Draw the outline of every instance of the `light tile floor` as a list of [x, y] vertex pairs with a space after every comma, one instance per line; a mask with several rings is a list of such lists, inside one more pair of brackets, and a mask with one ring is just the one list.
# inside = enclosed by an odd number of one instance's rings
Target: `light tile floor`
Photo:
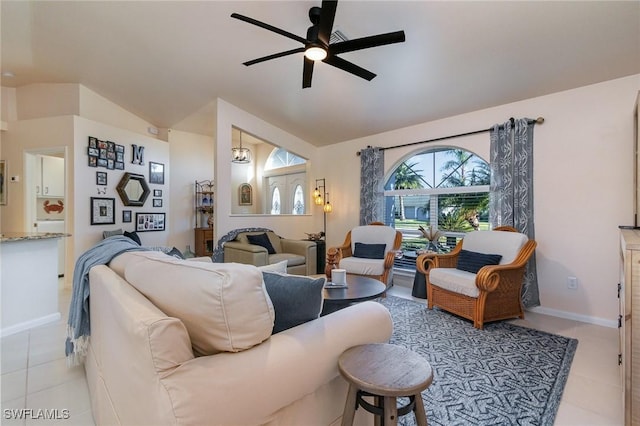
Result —
[[[60, 321], [0, 339], [1, 351], [1, 389], [2, 425], [42, 425], [54, 424], [77, 425], [94, 425], [85, 375], [82, 367], [67, 368], [63, 348], [70, 295], [70, 290], [60, 289], [60, 311], [63, 317]], [[618, 340], [617, 330], [528, 312], [525, 320], [515, 320], [516, 324], [579, 339], [578, 346], [556, 419], [555, 425], [591, 425], [614, 426], [623, 424], [619, 372], [617, 364]], [[25, 419], [12, 419], [10, 409], [32, 409], [35, 418], [37, 409], [57, 410], [61, 418], [68, 409], [68, 419], [61, 420]], [[388, 294], [425, 302], [411, 297], [411, 289], [395, 285]]]

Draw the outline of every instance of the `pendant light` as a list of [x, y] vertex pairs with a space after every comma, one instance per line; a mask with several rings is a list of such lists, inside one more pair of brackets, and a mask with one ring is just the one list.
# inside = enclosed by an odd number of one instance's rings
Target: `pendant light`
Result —
[[239, 147], [232, 147], [232, 163], [245, 164], [251, 162], [251, 151], [247, 148], [242, 148], [242, 131], [240, 131], [240, 140]]

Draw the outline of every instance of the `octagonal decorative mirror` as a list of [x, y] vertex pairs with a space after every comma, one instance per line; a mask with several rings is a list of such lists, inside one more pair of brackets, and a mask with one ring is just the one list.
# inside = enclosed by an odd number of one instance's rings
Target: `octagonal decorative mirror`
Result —
[[116, 188], [119, 195], [122, 201], [125, 206], [143, 206], [150, 193], [149, 187], [143, 175], [126, 172], [121, 179]]

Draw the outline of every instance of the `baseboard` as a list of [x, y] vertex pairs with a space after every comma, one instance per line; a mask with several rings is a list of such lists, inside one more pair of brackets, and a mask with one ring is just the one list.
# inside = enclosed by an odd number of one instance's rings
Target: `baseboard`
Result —
[[611, 328], [618, 328], [618, 324], [616, 320], [612, 320], [601, 318], [578, 314], [545, 307], [532, 307], [525, 310], [532, 312], [556, 317], [573, 320], [600, 326]]
[[0, 329], [0, 337], [4, 337], [18, 333], [29, 329], [50, 323], [57, 321], [61, 318], [61, 314], [58, 312], [48, 315], [31, 320], [20, 323], [7, 327]]

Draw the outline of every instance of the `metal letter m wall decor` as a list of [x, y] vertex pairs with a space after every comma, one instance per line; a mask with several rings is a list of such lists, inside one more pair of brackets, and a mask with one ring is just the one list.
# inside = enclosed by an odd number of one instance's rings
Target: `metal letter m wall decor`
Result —
[[132, 145], [132, 159], [131, 163], [134, 164], [144, 165], [144, 158], [143, 160], [144, 152], [144, 146], [140, 146], [133, 144]]

